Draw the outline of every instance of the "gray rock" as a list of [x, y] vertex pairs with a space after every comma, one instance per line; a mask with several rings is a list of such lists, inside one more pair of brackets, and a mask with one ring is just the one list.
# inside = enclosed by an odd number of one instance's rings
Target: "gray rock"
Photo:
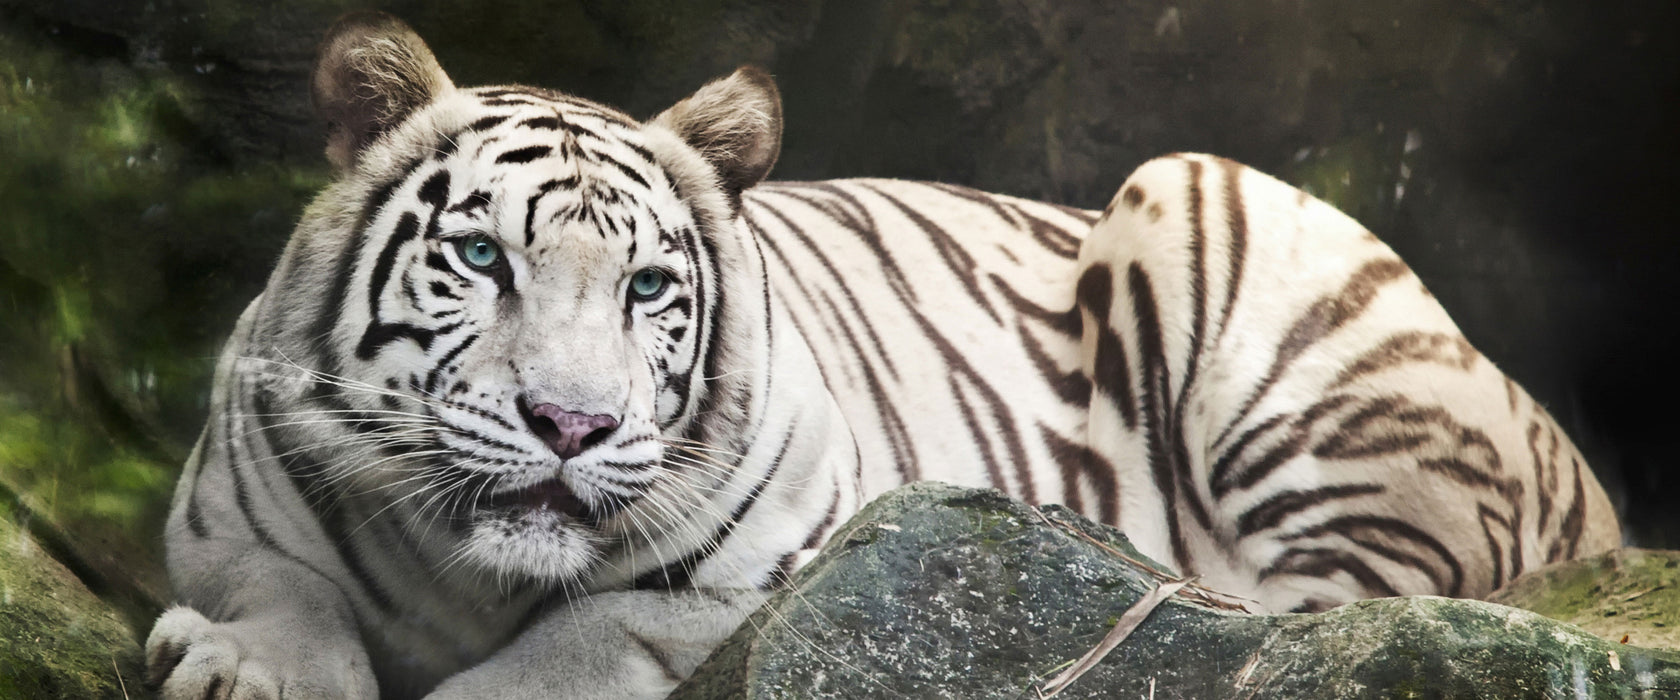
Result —
[[47, 555], [31, 537], [8, 518], [0, 518], [0, 697], [83, 699], [141, 697], [142, 656], [140, 647], [117, 611], [89, 592], [71, 572]]
[[[888, 493], [857, 515], [810, 565], [710, 658], [673, 698], [881, 697], [1035, 698], [1044, 681], [1097, 644], [1123, 613], [1167, 575], [1132, 549], [1121, 534], [1054, 506], [1036, 510], [991, 491], [919, 483]], [[1191, 588], [1167, 601], [1101, 662], [1058, 697], [1234, 698], [1371, 697], [1673, 697], [1680, 692], [1680, 654], [1616, 644], [1527, 611], [1483, 602], [1420, 597], [1365, 601], [1318, 615], [1255, 615], [1234, 610], [1217, 596]]]

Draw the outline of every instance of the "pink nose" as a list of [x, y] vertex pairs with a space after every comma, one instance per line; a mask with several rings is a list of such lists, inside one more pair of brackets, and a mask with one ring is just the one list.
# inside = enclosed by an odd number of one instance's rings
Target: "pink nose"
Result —
[[617, 419], [607, 415], [589, 415], [567, 411], [553, 404], [539, 404], [530, 407], [525, 419], [532, 430], [557, 455], [563, 459], [571, 459], [590, 447], [605, 440], [620, 423]]

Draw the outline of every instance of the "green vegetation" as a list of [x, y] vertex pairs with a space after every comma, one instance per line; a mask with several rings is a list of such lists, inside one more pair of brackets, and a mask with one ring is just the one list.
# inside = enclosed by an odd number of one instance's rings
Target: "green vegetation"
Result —
[[141, 650], [131, 629], [75, 579], [65, 568], [44, 553], [30, 536], [6, 520], [0, 518], [0, 698], [123, 698], [140, 695]]
[[159, 532], [172, 482], [202, 417], [205, 392], [218, 345], [241, 307], [256, 291], [303, 203], [321, 183], [321, 173], [232, 167], [201, 141], [179, 85], [166, 76], [142, 74], [113, 59], [88, 59], [54, 44], [51, 34], [8, 26], [0, 16], [0, 154], [0, 255], [0, 464], [0, 490], [37, 532], [58, 531], [60, 552], [94, 587], [139, 593], [142, 604], [164, 599]]

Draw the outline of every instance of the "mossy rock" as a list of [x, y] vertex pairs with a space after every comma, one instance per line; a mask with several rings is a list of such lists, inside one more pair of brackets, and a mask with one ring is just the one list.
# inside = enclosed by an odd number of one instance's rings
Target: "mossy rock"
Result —
[[[822, 553], [702, 665], [673, 698], [895, 697], [1036, 698], [1048, 679], [1099, 643], [1124, 612], [1170, 575], [1132, 549], [1121, 534], [1057, 507], [1034, 509], [995, 492], [917, 483], [880, 497], [841, 529]], [[1242, 611], [1215, 594], [1190, 588], [1167, 600], [1108, 655], [1057, 698], [1475, 698], [1676, 697], [1680, 692], [1680, 654], [1613, 643], [1529, 611], [1478, 601], [1415, 597], [1363, 601], [1317, 615], [1256, 615]]]
[[1527, 573], [1493, 594], [1488, 600], [1537, 612], [1548, 617], [1568, 622], [1606, 639], [1650, 647], [1680, 649], [1680, 552], [1627, 548], [1587, 559], [1560, 563]]
[[70, 571], [46, 554], [34, 539], [10, 519], [0, 518], [0, 697], [24, 699], [47, 698], [83, 699], [141, 697], [142, 652], [133, 634], [116, 611], [91, 593]]

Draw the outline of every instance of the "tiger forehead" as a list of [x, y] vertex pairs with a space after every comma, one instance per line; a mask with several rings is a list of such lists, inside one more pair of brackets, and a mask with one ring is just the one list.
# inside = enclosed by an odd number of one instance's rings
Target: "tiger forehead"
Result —
[[[483, 110], [483, 114], [475, 114], [463, 131], [482, 136], [481, 145], [516, 139], [521, 135], [534, 137], [547, 132], [559, 138], [552, 139], [567, 149], [561, 155], [588, 160], [596, 160], [603, 151], [628, 151], [649, 167], [656, 163], [641, 134], [642, 125], [613, 109], [564, 94], [528, 88], [480, 88], [466, 92]], [[524, 162], [513, 156], [508, 162]]]
[[449, 213], [477, 220], [496, 219], [502, 235], [530, 246], [548, 237], [543, 231], [568, 228], [567, 224], [582, 223], [605, 239], [627, 239], [649, 224], [663, 235], [666, 225], [683, 225], [688, 218], [672, 180], [646, 145], [641, 125], [615, 111], [570, 96], [529, 88], [481, 88], [465, 92], [475, 103], [464, 128], [442, 140], [436, 155], [455, 176]]

